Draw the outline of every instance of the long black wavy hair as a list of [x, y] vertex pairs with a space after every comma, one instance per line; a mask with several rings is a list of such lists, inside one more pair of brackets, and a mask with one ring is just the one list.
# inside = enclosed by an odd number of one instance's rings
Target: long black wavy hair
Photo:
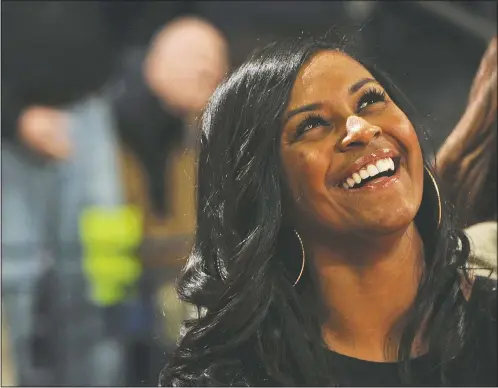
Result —
[[[297, 286], [293, 287], [301, 261], [301, 251], [287, 216], [283, 198], [286, 192], [279, 150], [279, 142], [283, 117], [294, 82], [300, 69], [309, 58], [321, 50], [338, 50], [349, 52], [348, 43], [334, 44], [325, 39], [299, 38], [271, 44], [256, 52], [217, 88], [203, 114], [197, 180], [197, 226], [194, 245], [177, 287], [180, 299], [197, 307], [199, 316], [184, 323], [178, 345], [160, 376], [160, 386], [265, 385], [341, 385], [340, 374], [324, 361], [327, 350], [320, 333], [320, 313], [311, 272], [305, 271]], [[424, 243], [426, 266], [413, 307], [404, 319], [403, 333], [399, 341], [400, 374], [407, 383], [411, 382], [409, 362], [412, 343], [423, 323], [427, 322], [426, 336], [432, 353], [438, 356], [443, 364], [441, 382], [446, 383], [444, 366], [464, 345], [468, 325], [465, 312], [466, 302], [460, 290], [462, 272], [467, 279], [466, 264], [469, 254], [468, 240], [462, 232], [454, 228], [449, 206], [435, 194], [434, 187], [427, 174], [421, 207], [415, 221]], [[373, 66], [361, 62], [384, 87], [390, 96], [413, 122], [416, 113], [400, 92], [387, 77]], [[442, 211], [441, 223], [437, 222], [438, 205]], [[424, 158], [426, 170], [432, 172], [429, 160]]]

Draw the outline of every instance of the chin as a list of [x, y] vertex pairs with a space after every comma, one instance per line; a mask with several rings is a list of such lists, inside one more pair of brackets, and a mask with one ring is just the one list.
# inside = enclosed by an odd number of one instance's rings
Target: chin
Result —
[[405, 231], [408, 226], [413, 223], [418, 210], [418, 206], [414, 206], [410, 207], [398, 208], [389, 212], [384, 212], [375, 216], [370, 215], [363, 220], [362, 226], [358, 225], [360, 230], [361, 229], [377, 235], [382, 235]]
[[383, 223], [373, 227], [369, 232], [378, 235], [387, 235], [399, 233], [404, 233], [409, 226], [413, 223], [413, 219], [409, 219], [407, 220], [401, 220], [388, 223]]

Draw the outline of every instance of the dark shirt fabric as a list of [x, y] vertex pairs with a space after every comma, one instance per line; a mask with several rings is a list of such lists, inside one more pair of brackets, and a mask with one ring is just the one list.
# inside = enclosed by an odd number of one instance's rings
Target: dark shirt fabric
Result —
[[[481, 277], [476, 277], [469, 303], [470, 328], [466, 344], [456, 357], [448, 361], [445, 370], [445, 381], [441, 376], [441, 362], [430, 353], [414, 359], [410, 361], [411, 377], [410, 386], [464, 386], [468, 387], [481, 386], [497, 386], [498, 381], [497, 376], [497, 308], [496, 304], [497, 286], [496, 279]], [[323, 349], [323, 359], [330, 370], [330, 375], [334, 376], [334, 380], [323, 386], [397, 387], [405, 385], [400, 376], [400, 364], [396, 362], [383, 363], [362, 360], [342, 355], [327, 349]], [[265, 375], [257, 360], [253, 358], [252, 352], [240, 352], [240, 361], [249, 376], [241, 373], [240, 364], [235, 366], [235, 372], [220, 371], [227, 375], [231, 386], [243, 386], [247, 384], [244, 378], [237, 379], [241, 374], [249, 378], [249, 384], [256, 386], [276, 386], [280, 384], [261, 377]], [[206, 386], [205, 382], [199, 381], [197, 385], [190, 382], [179, 382], [179, 386]], [[168, 382], [160, 379], [160, 386], [168, 386]], [[227, 381], [225, 374], [220, 381]]]
[[[465, 347], [457, 357], [450, 362], [448, 372], [446, 377], [450, 386], [497, 386], [497, 331], [496, 280], [477, 276], [469, 303], [469, 311], [473, 326], [469, 339]], [[403, 385], [398, 373], [399, 367], [397, 362], [387, 363], [373, 362], [356, 359], [332, 352], [327, 352], [330, 359], [330, 365], [334, 365], [334, 370], [341, 370], [341, 386], [399, 386]], [[414, 386], [442, 386], [440, 368], [437, 362], [431, 355], [427, 354], [412, 360], [410, 364], [414, 381]]]

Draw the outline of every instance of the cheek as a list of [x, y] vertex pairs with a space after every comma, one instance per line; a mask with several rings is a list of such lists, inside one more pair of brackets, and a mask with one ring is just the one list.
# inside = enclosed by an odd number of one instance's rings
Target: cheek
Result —
[[418, 211], [422, 198], [424, 175], [424, 167], [421, 147], [418, 138], [417, 134], [410, 121], [406, 119], [403, 125], [399, 126], [400, 130], [399, 140], [407, 151], [408, 173], [410, 177], [411, 185], [411, 196], [406, 196], [406, 202], [403, 207], [410, 212], [414, 211]]
[[390, 123], [386, 123], [388, 128], [393, 128], [391, 135], [396, 138], [401, 145], [409, 151], [412, 152], [420, 153], [420, 146], [417, 134], [412, 124], [408, 118], [400, 109], [396, 107], [390, 120]]
[[310, 149], [312, 150], [303, 151], [299, 153], [300, 163], [301, 167], [309, 174], [312, 174], [320, 171], [323, 167], [324, 162], [318, 150], [314, 149]]
[[418, 137], [411, 123], [407, 120], [404, 125], [400, 126], [399, 137], [400, 141], [405, 149], [407, 150], [409, 162], [411, 168], [416, 175], [416, 178], [419, 178], [418, 175], [422, 176], [423, 167], [423, 163], [422, 152]]
[[405, 142], [408, 149], [412, 152], [418, 155], [422, 154], [421, 153], [421, 149], [418, 137], [412, 125], [409, 123], [404, 134], [406, 140]]
[[310, 197], [317, 195], [320, 188], [325, 180], [327, 170], [328, 162], [317, 149], [305, 149], [289, 152], [283, 155], [283, 161], [288, 183], [292, 192], [294, 201], [303, 196]]
[[419, 164], [423, 167], [422, 153], [419, 140], [416, 132], [412, 124], [403, 112], [396, 107], [391, 113], [390, 115], [386, 116], [382, 123], [379, 123], [381, 127], [385, 130], [386, 134], [398, 143], [408, 158], [412, 168]]
[[412, 179], [416, 187], [420, 187], [422, 185], [423, 177], [423, 162], [422, 153], [417, 134], [409, 120], [406, 119], [397, 126], [397, 139], [406, 152], [408, 160], [408, 167], [410, 171]]

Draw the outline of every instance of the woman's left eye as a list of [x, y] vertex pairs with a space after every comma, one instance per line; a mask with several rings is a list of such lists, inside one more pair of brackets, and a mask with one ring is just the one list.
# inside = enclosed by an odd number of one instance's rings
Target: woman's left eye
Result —
[[375, 89], [368, 89], [361, 97], [358, 102], [357, 105], [357, 112], [359, 112], [369, 106], [379, 102], [385, 102], [386, 100], [386, 92]]

